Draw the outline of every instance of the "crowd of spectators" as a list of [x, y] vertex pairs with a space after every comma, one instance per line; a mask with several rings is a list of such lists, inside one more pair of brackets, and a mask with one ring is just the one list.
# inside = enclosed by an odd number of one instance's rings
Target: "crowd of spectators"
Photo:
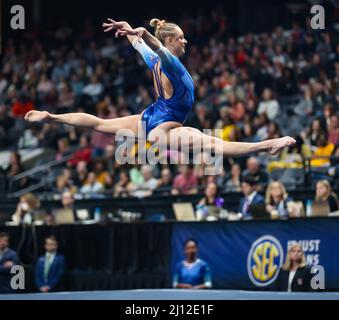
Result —
[[[308, 23], [294, 23], [287, 31], [278, 26], [269, 32], [235, 37], [230, 33], [227, 18], [221, 10], [213, 10], [209, 13], [176, 21], [182, 28], [188, 41], [188, 50], [183, 62], [195, 81], [196, 104], [186, 124], [201, 130], [212, 129], [225, 141], [255, 142], [290, 135], [296, 138], [297, 144], [274, 157], [263, 154], [236, 159], [232, 158], [225, 159], [222, 174], [215, 176], [204, 175], [203, 165], [185, 164], [146, 165], [136, 164], [122, 165], [116, 162], [115, 154], [118, 144], [111, 135], [53, 123], [28, 124], [22, 118], [30, 110], [46, 110], [53, 113], [86, 112], [107, 119], [140, 113], [156, 99], [151, 73], [126, 39], [115, 39], [113, 34], [104, 34], [87, 19], [78, 31], [63, 23], [57, 30], [43, 30], [24, 33], [20, 41], [8, 39], [0, 63], [0, 149], [10, 152], [8, 165], [0, 166], [0, 180], [4, 181], [7, 193], [22, 190], [38, 182], [36, 177], [28, 176], [17, 179], [12, 178], [32, 167], [24, 162], [20, 151], [42, 148], [52, 153], [52, 159], [59, 161], [68, 158], [52, 172], [54, 179], [42, 188], [59, 197], [60, 203], [51, 215], [42, 207], [37, 193], [26, 193], [21, 196], [11, 218], [14, 224], [30, 224], [37, 219], [48, 225], [56, 224], [55, 217], [65, 217], [71, 222], [89, 217], [88, 213], [76, 209], [75, 203], [78, 195], [88, 198], [115, 197], [138, 197], [203, 194], [196, 207], [200, 219], [219, 216], [224, 202], [222, 195], [226, 192], [243, 193], [237, 212], [242, 218], [252, 218], [256, 205], [273, 218], [303, 217], [305, 208], [293, 200], [288, 191], [305, 185], [305, 181], [296, 179], [305, 167], [311, 168], [308, 184], [315, 190], [310, 209], [327, 213], [339, 210], [338, 196], [332, 191], [339, 188], [339, 35], [335, 29], [328, 28], [324, 31], [313, 31]], [[65, 270], [64, 257], [57, 252], [58, 240], [50, 235], [44, 242], [45, 253], [35, 261], [35, 283], [37, 291], [44, 292], [62, 290], [61, 280]], [[191, 239], [184, 243], [186, 260], [178, 263], [172, 285], [177, 288], [211, 288], [212, 279], [208, 265], [197, 257], [197, 242]], [[300, 287], [297, 279], [310, 277], [301, 248], [292, 246], [277, 282], [280, 290], [296, 291], [310, 289]], [[18, 255], [9, 248], [9, 235], [0, 232], [0, 292], [12, 292], [9, 283], [10, 267], [20, 263]], [[173, 149], [164, 155], [168, 159], [179, 157]], [[132, 152], [137, 155], [137, 146]]]
[[[312, 169], [311, 182], [323, 179], [329, 180], [335, 188], [339, 170], [338, 160], [339, 126], [338, 110], [339, 100], [339, 38], [337, 30], [329, 28], [325, 31], [313, 31], [308, 23], [294, 23], [288, 31], [276, 26], [271, 32], [233, 37], [228, 28], [227, 17], [219, 10], [213, 10], [208, 14], [176, 21], [182, 28], [190, 44], [183, 62], [195, 80], [196, 102], [186, 125], [201, 129], [220, 129], [219, 137], [226, 141], [252, 142], [288, 135], [296, 136], [297, 144], [272, 158], [266, 155], [237, 159], [225, 159], [223, 174], [214, 177], [205, 176], [200, 165], [120, 165], [113, 156], [118, 145], [113, 136], [52, 123], [28, 124], [22, 119], [26, 112], [33, 109], [44, 110], [54, 113], [77, 112], [87, 112], [103, 118], [114, 118], [139, 113], [156, 98], [152, 83], [152, 75], [145, 67], [141, 58], [125, 38], [115, 39], [113, 34], [100, 34], [100, 26], [96, 26], [87, 20], [80, 32], [64, 24], [56, 30], [25, 33], [21, 42], [8, 39], [1, 62], [0, 83], [0, 148], [12, 151], [9, 166], [3, 168], [1, 175], [6, 179], [9, 192], [17, 191], [37, 182], [33, 178], [27, 177], [11, 182], [11, 178], [27, 169], [22, 161], [18, 150], [40, 148], [53, 150], [53, 158], [58, 161], [69, 155], [69, 160], [57, 168], [53, 182], [46, 188], [55, 194], [67, 191], [84, 194], [88, 197], [99, 197], [103, 194], [115, 197], [147, 197], [157, 192], [161, 194], [195, 194], [203, 191], [209, 182], [215, 182], [221, 192], [239, 192], [243, 190], [242, 184], [243, 176], [251, 175], [257, 183], [257, 190], [263, 194], [270, 181], [280, 179], [288, 189], [300, 186], [294, 175], [288, 177], [274, 176], [282, 170], [303, 168], [306, 159], [311, 159], [307, 163]], [[173, 150], [164, 156], [168, 158], [177, 156]]]

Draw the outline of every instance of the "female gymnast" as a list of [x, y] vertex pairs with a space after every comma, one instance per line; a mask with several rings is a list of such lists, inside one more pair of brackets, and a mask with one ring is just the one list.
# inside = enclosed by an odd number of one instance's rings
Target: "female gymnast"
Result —
[[[255, 152], [266, 151], [273, 155], [277, 153], [283, 148], [295, 144], [294, 138], [286, 136], [282, 138], [263, 141], [256, 143], [228, 142], [206, 134], [194, 128], [187, 127], [183, 125], [194, 103], [194, 84], [190, 75], [179, 59], [185, 52], [186, 40], [183, 32], [178, 25], [157, 19], [152, 19], [149, 24], [155, 28], [155, 37], [143, 27], [133, 29], [127, 22], [123, 21], [118, 22], [110, 19], [103, 24], [104, 32], [115, 31], [115, 37], [126, 36], [134, 48], [140, 53], [148, 67], [153, 72], [154, 84], [157, 95], [157, 101], [150, 105], [141, 114], [113, 119], [103, 119], [84, 113], [52, 114], [46, 111], [30, 111], [25, 116], [25, 120], [30, 122], [53, 121], [74, 126], [85, 127], [105, 133], [118, 134], [118, 130], [129, 129], [137, 136], [141, 125], [144, 131], [144, 136], [151, 143], [158, 141], [160, 137], [166, 136], [168, 142], [172, 145], [173, 139], [180, 142], [180, 147], [192, 149], [196, 146], [203, 146], [204, 150], [208, 149], [217, 154], [222, 154], [226, 156], [240, 156]], [[181, 139], [189, 135], [190, 139]]]

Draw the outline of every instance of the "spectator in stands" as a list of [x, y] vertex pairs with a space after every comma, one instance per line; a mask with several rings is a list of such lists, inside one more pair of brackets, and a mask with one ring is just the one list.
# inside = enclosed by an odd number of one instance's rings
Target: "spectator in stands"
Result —
[[12, 107], [12, 115], [17, 118], [23, 118], [24, 115], [28, 112], [35, 109], [34, 103], [33, 102], [31, 98], [27, 92], [21, 92], [18, 98], [13, 104]]
[[49, 213], [48, 213], [45, 218], [44, 223], [44, 225], [49, 226], [54, 226], [55, 224], [55, 218], [53, 214]]
[[60, 135], [59, 129], [56, 123], [44, 123], [42, 129], [40, 129], [40, 132], [38, 136], [39, 142], [39, 147], [44, 148], [53, 148], [53, 149], [57, 148], [58, 144], [58, 140]]
[[[33, 194], [31, 193], [27, 193], [20, 197], [20, 200], [18, 204], [15, 212], [12, 216], [12, 219], [14, 223], [19, 224], [23, 223], [24, 224], [30, 224], [35, 221], [44, 220], [44, 211], [42, 210], [39, 211], [40, 203], [39, 199]], [[42, 219], [40, 218], [43, 217]]]
[[194, 165], [190, 164], [188, 165], [184, 164], [179, 167], [179, 172], [181, 173], [177, 175], [174, 179], [172, 191], [172, 195], [185, 194], [196, 194], [198, 191], [197, 186], [198, 188], [198, 182], [197, 178], [194, 173]]
[[243, 102], [239, 100], [234, 92], [231, 92], [228, 96], [228, 102], [230, 106], [229, 110], [229, 114], [232, 120], [236, 122], [242, 121], [244, 117], [245, 113], [245, 108]]
[[68, 165], [73, 166], [77, 165], [80, 161], [84, 161], [87, 163], [89, 163], [91, 159], [91, 155], [92, 149], [89, 143], [89, 137], [86, 135], [82, 135], [80, 138], [80, 143], [79, 141], [80, 149], [75, 152], [72, 159], [68, 161]]
[[79, 161], [76, 166], [76, 174], [74, 178], [74, 185], [79, 189], [85, 184], [88, 176], [88, 170], [87, 163], [84, 161]]
[[92, 101], [97, 103], [100, 97], [103, 92], [103, 86], [99, 81], [97, 76], [95, 75], [94, 74], [91, 78], [91, 82], [84, 87], [83, 89], [83, 93], [91, 97]]
[[144, 180], [143, 175], [142, 176], [140, 165], [136, 164], [129, 170], [129, 175], [132, 183], [136, 186], [142, 184]]
[[312, 291], [311, 284], [312, 275], [310, 271], [310, 268], [306, 266], [305, 255], [300, 245], [294, 244], [289, 248], [286, 256], [286, 260], [283, 266], [280, 270], [277, 278], [275, 284], [275, 290], [280, 291], [286, 291], [290, 292], [301, 291]]
[[166, 195], [170, 195], [171, 194], [172, 184], [172, 176], [171, 172], [169, 168], [166, 167], [161, 170], [161, 175], [159, 180], [158, 181], [157, 190], [157, 194], [160, 194], [164, 196]]
[[326, 134], [321, 134], [318, 138], [317, 142], [317, 146], [314, 151], [312, 155], [311, 166], [314, 167], [320, 167], [329, 166], [330, 164], [330, 158], [335, 150], [335, 146], [330, 142], [328, 142]]
[[268, 134], [267, 138], [270, 139], [280, 138], [282, 136], [280, 130], [280, 128], [277, 122], [273, 121], [271, 121], [268, 126], [267, 130], [267, 134]]
[[17, 151], [12, 151], [10, 155], [9, 163], [8, 167], [4, 170], [4, 175], [6, 176], [8, 184], [8, 191], [10, 192], [14, 192], [18, 190], [23, 189], [29, 185], [29, 181], [28, 177], [25, 177], [21, 179], [15, 181], [11, 181], [12, 177], [13, 178], [24, 171], [24, 166], [23, 166], [20, 153]]
[[86, 196], [95, 196], [103, 192], [104, 190], [104, 185], [98, 181], [97, 180], [96, 174], [93, 172], [89, 172], [87, 179], [87, 180], [84, 184], [80, 190], [81, 193], [86, 194]]
[[219, 173], [216, 177], [215, 175], [215, 182], [216, 182], [218, 187], [221, 191], [221, 192], [225, 191], [226, 185], [227, 180], [230, 178], [230, 175], [226, 173], [226, 169], [225, 166], [222, 166], [220, 174]]
[[312, 147], [316, 147], [320, 136], [326, 133], [326, 125], [322, 119], [318, 118], [317, 118], [313, 120], [310, 128], [306, 128], [301, 134], [302, 137], [306, 143]]
[[337, 195], [333, 192], [330, 184], [328, 180], [321, 180], [316, 183], [316, 187], [315, 200], [320, 202], [324, 202], [328, 204], [328, 213], [338, 211], [339, 209], [339, 203]]
[[149, 165], [144, 165], [141, 167], [141, 171], [143, 178], [143, 183], [141, 184], [136, 185], [134, 190], [132, 194], [137, 197], [141, 197], [139, 198], [150, 196], [154, 193], [153, 192], [157, 187], [158, 182], [156, 178], [154, 178], [151, 166]]
[[338, 146], [339, 144], [339, 116], [337, 115], [332, 115], [330, 118], [329, 124], [328, 127], [328, 134], [329, 132], [328, 142], [334, 144], [332, 145]]
[[245, 122], [242, 129], [241, 133], [242, 139], [240, 139], [244, 142], [258, 142], [260, 141], [260, 137], [257, 134], [254, 128], [252, 123], [248, 122]]
[[240, 192], [241, 190], [241, 169], [239, 164], [235, 163], [231, 166], [231, 170], [230, 177], [227, 179], [225, 189], [226, 192]]
[[210, 218], [219, 218], [220, 212], [223, 206], [224, 200], [223, 198], [219, 196], [219, 192], [217, 184], [214, 182], [209, 182], [206, 187], [204, 192], [204, 196], [199, 202], [196, 207], [197, 209], [197, 216], [198, 220], [204, 220]]
[[[9, 109], [6, 105], [6, 104], [1, 103], [1, 99], [0, 102], [0, 148], [10, 147], [11, 143], [10, 130], [14, 127], [15, 121], [9, 114]], [[1, 79], [1, 74], [0, 77]]]
[[[205, 162], [197, 162], [200, 164], [196, 164], [194, 167], [193, 175], [197, 178], [197, 184], [198, 186], [202, 186], [206, 185], [206, 181], [208, 176], [206, 174], [206, 167]], [[200, 158], [203, 159], [203, 156]]]
[[13, 275], [11, 272], [12, 267], [19, 264], [19, 259], [16, 252], [9, 248], [9, 239], [10, 239], [8, 234], [0, 231], [0, 293], [13, 293], [14, 291], [10, 284]]
[[114, 186], [114, 197], [127, 197], [131, 195], [131, 193], [135, 188], [134, 184], [131, 181], [128, 172], [125, 170], [121, 170], [119, 174], [119, 179], [118, 183]]
[[7, 167], [7, 172], [10, 172], [13, 165], [17, 165], [18, 167], [22, 168], [22, 172], [23, 170], [23, 166], [20, 153], [17, 151], [12, 151], [10, 155], [9, 164], [8, 169]]
[[115, 144], [111, 143], [107, 145], [106, 145], [104, 153], [104, 158], [106, 162], [106, 166], [110, 174], [113, 175], [115, 172], [114, 167], [116, 163], [115, 160]]
[[260, 114], [254, 118], [254, 122], [256, 129], [256, 135], [258, 136], [259, 140], [264, 140], [268, 138], [268, 126], [270, 122], [266, 114], [267, 113], [264, 113]]
[[269, 180], [269, 178], [268, 173], [264, 170], [260, 168], [260, 164], [257, 159], [258, 158], [253, 157], [249, 157], [247, 160], [246, 165], [246, 170], [242, 173], [245, 175], [250, 175], [254, 177], [258, 183], [259, 189], [258, 187], [258, 191], [263, 191], [267, 185]]
[[305, 115], [311, 116], [311, 115], [313, 112], [313, 102], [312, 100], [310, 88], [307, 86], [303, 91], [304, 95], [303, 99], [301, 99], [294, 109], [294, 113], [298, 115], [303, 123], [309, 117], [305, 117]]
[[55, 158], [55, 160], [60, 160], [64, 158], [65, 157], [70, 154], [71, 150], [70, 146], [69, 141], [66, 137], [61, 137], [63, 138], [58, 139], [57, 144], [57, 150]]
[[326, 127], [328, 129], [330, 124], [331, 118], [334, 114], [335, 116], [335, 111], [333, 105], [334, 104], [330, 102], [326, 102], [323, 107], [323, 116]]
[[103, 159], [99, 158], [94, 161], [94, 172], [96, 175], [96, 177], [97, 181], [104, 185], [107, 189], [111, 188], [113, 183], [111, 176], [107, 170], [106, 167], [106, 163]]
[[67, 82], [62, 82], [59, 86], [59, 93], [58, 97], [57, 106], [58, 108], [57, 113], [66, 113], [71, 111], [75, 101], [75, 96], [70, 86]]
[[38, 137], [39, 133], [39, 127], [35, 125], [29, 125], [28, 127], [23, 133], [19, 139], [18, 143], [18, 147], [19, 149], [32, 148], [37, 148], [39, 145], [39, 141]]
[[[92, 134], [91, 146], [92, 145], [93, 146], [93, 150], [92, 155], [95, 156], [99, 157], [103, 156], [106, 146], [111, 145], [114, 140], [114, 136], [110, 134], [106, 134], [101, 132], [95, 131]], [[103, 101], [98, 103], [97, 108], [97, 116], [103, 119], [112, 119], [117, 117], [116, 107], [112, 105], [111, 99], [110, 97], [106, 97]]]
[[65, 270], [65, 257], [57, 252], [58, 248], [58, 242], [55, 236], [52, 235], [45, 238], [44, 246], [45, 252], [44, 256], [39, 257], [37, 263], [35, 267], [35, 283], [39, 291], [43, 293], [62, 291], [62, 280]]
[[264, 199], [257, 191], [258, 182], [256, 177], [249, 174], [243, 176], [241, 185], [242, 187], [242, 191], [244, 195], [245, 196], [241, 199], [239, 209], [239, 213], [241, 213], [243, 218], [252, 218], [252, 214], [250, 210], [250, 206], [253, 205], [260, 204], [264, 204]]
[[207, 289], [212, 287], [212, 281], [211, 276], [210, 269], [207, 263], [197, 257], [198, 251], [198, 245], [196, 241], [192, 239], [188, 239], [184, 244], [184, 248], [186, 259], [177, 264], [174, 274], [173, 279], [173, 288], [190, 289]]
[[40, 99], [43, 100], [54, 88], [54, 83], [49, 79], [48, 78], [46, 74], [42, 74], [40, 77], [40, 80], [37, 86], [37, 92]]
[[73, 193], [74, 193], [77, 191], [76, 187], [72, 184], [72, 180], [67, 176], [63, 174], [59, 176], [58, 175], [56, 182], [56, 187], [55, 192], [61, 194], [64, 192], [69, 191]]
[[235, 129], [236, 131], [236, 126], [234, 122], [230, 116], [230, 112], [228, 107], [221, 107], [219, 111], [220, 116], [221, 120], [218, 121], [215, 127], [217, 129], [218, 129], [222, 130], [220, 138], [224, 140], [224, 141], [228, 141], [232, 140], [230, 138], [231, 134]]
[[271, 89], [267, 88], [265, 88], [262, 94], [262, 99], [258, 106], [258, 114], [266, 113], [269, 119], [270, 120], [274, 120], [279, 114], [279, 104], [277, 100], [273, 98]]
[[[73, 193], [69, 191], [64, 191], [61, 196], [61, 207], [53, 209], [50, 216], [46, 217], [45, 222], [45, 224], [49, 223], [53, 224], [64, 223], [73, 223], [77, 221], [78, 219], [77, 211], [75, 208], [75, 199]], [[88, 216], [88, 210], [86, 213], [87, 213]]]
[[271, 216], [273, 218], [279, 217], [280, 218], [287, 218], [289, 215], [288, 205], [292, 200], [288, 195], [284, 186], [280, 181], [272, 181], [268, 186], [266, 192], [265, 200], [266, 206], [266, 210]]

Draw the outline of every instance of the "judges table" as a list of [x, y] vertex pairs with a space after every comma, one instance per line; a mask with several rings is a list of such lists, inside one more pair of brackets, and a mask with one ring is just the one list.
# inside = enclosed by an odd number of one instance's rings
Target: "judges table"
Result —
[[270, 290], [285, 259], [287, 247], [296, 241], [301, 244], [305, 252], [306, 262], [310, 265], [320, 265], [322, 269], [314, 269], [315, 275], [324, 272], [326, 290], [339, 290], [339, 218], [330, 218], [306, 218], [283, 220], [276, 220], [193, 222], [155, 222], [115, 223], [86, 225], [32, 226], [0, 226], [0, 232], [10, 233], [10, 247], [18, 252], [19, 256], [27, 271], [26, 291], [34, 291], [33, 276], [34, 264], [38, 256], [43, 254], [43, 239], [52, 233], [59, 241], [59, 250], [66, 258], [67, 270], [64, 281], [65, 290], [103, 290], [145, 288], [171, 288], [171, 277], [176, 264], [183, 258], [183, 242], [189, 238], [193, 238], [199, 243], [199, 257], [209, 263], [214, 288], [257, 290]]

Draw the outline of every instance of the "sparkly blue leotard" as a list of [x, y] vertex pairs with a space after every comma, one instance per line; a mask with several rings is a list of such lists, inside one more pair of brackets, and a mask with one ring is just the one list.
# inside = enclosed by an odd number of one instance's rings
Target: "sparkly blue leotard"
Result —
[[[155, 52], [142, 40], [139, 42], [135, 40], [133, 46], [142, 56], [147, 65], [152, 72], [155, 80], [159, 96], [156, 102], [147, 107], [142, 116], [142, 120], [145, 125], [146, 136], [148, 136], [151, 130], [166, 122], [172, 121], [181, 123], [185, 122], [194, 102], [194, 83], [189, 73], [177, 57], [170, 53], [168, 49], [162, 46]], [[165, 99], [162, 86], [161, 85], [161, 73], [163, 72], [171, 82], [173, 89], [173, 96], [169, 99]], [[158, 72], [155, 67], [160, 59], [160, 67]]]

